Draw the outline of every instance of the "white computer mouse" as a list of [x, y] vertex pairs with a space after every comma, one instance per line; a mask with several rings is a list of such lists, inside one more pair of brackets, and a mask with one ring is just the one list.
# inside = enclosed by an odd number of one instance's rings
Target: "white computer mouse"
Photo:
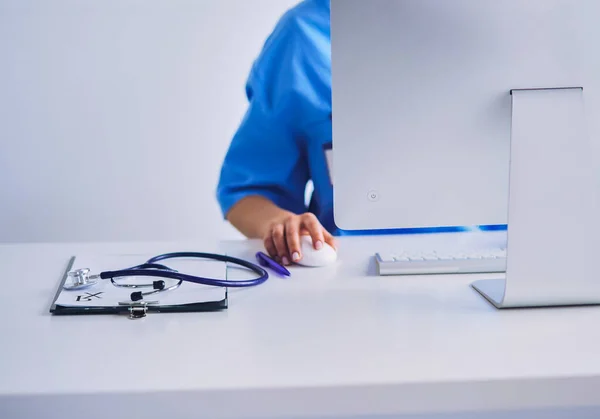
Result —
[[313, 247], [312, 237], [308, 236], [301, 236], [300, 239], [302, 258], [296, 262], [298, 265], [312, 267], [320, 267], [329, 265], [333, 263], [337, 260], [337, 252], [333, 247], [326, 243], [318, 250]]

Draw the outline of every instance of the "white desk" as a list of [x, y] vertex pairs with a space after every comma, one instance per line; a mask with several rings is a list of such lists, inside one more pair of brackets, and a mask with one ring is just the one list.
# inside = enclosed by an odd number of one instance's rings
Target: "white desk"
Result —
[[445, 246], [457, 235], [421, 236], [340, 238], [340, 261], [334, 266], [316, 269], [293, 267], [291, 279], [273, 277], [259, 288], [230, 290], [230, 309], [218, 313], [150, 314], [142, 320], [129, 320], [124, 316], [51, 316], [47, 311], [69, 257], [84, 250], [102, 252], [127, 251], [160, 253], [174, 250], [223, 251], [252, 259], [259, 242], [202, 243], [54, 244], [0, 246], [0, 270], [3, 288], [0, 294], [0, 418], [147, 418], [353, 418], [399, 417], [490, 418], [600, 418], [600, 307], [497, 311], [470, 288], [468, 283], [484, 276], [376, 277], [371, 254], [396, 239], [395, 250], [403, 244], [414, 247]]

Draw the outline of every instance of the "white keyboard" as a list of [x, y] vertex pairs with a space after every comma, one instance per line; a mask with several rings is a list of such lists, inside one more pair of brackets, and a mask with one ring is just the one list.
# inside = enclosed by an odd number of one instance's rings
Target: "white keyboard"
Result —
[[428, 252], [409, 252], [405, 251], [394, 253], [376, 253], [375, 257], [379, 275], [447, 274], [456, 273], [489, 273], [506, 271], [506, 248], [493, 248], [491, 249], [483, 249], [479, 251], [447, 252], [432, 251]]

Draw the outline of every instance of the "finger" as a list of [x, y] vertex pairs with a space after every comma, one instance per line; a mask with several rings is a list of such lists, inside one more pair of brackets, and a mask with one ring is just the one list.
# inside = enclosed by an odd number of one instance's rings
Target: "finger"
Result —
[[271, 258], [277, 258], [277, 250], [273, 241], [271, 234], [264, 239], [264, 246], [267, 253]]
[[336, 239], [327, 231], [325, 229], [323, 234], [325, 243], [329, 244], [332, 247], [337, 251], [338, 248], [337, 243]]
[[276, 250], [277, 254], [284, 265], [289, 264], [289, 253], [287, 248], [287, 244], [285, 240], [285, 232], [283, 224], [277, 224], [272, 231], [272, 237]]
[[302, 256], [299, 236], [300, 234], [300, 220], [296, 217], [294, 217], [289, 219], [285, 226], [285, 233], [288, 251], [291, 257], [291, 261], [296, 262], [300, 260]]
[[323, 228], [314, 214], [305, 214], [303, 217], [303, 224], [310, 234], [313, 243], [313, 247], [318, 250], [322, 248], [324, 240], [323, 233]]

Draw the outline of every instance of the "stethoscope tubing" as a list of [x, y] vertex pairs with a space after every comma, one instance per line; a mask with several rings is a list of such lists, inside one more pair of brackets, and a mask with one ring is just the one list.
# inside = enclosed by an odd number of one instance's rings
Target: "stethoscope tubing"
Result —
[[[175, 252], [158, 255], [148, 260], [145, 264], [126, 269], [111, 271], [105, 271], [100, 273], [100, 279], [112, 279], [121, 277], [140, 276], [166, 278], [210, 286], [238, 288], [258, 285], [266, 281], [269, 276], [267, 271], [261, 267], [245, 260], [225, 255], [200, 252]], [[251, 270], [261, 276], [257, 278], [246, 280], [225, 280], [200, 277], [182, 273], [173, 270], [163, 265], [157, 264], [157, 262], [175, 258], [196, 258], [209, 259], [236, 264], [242, 266]]]

